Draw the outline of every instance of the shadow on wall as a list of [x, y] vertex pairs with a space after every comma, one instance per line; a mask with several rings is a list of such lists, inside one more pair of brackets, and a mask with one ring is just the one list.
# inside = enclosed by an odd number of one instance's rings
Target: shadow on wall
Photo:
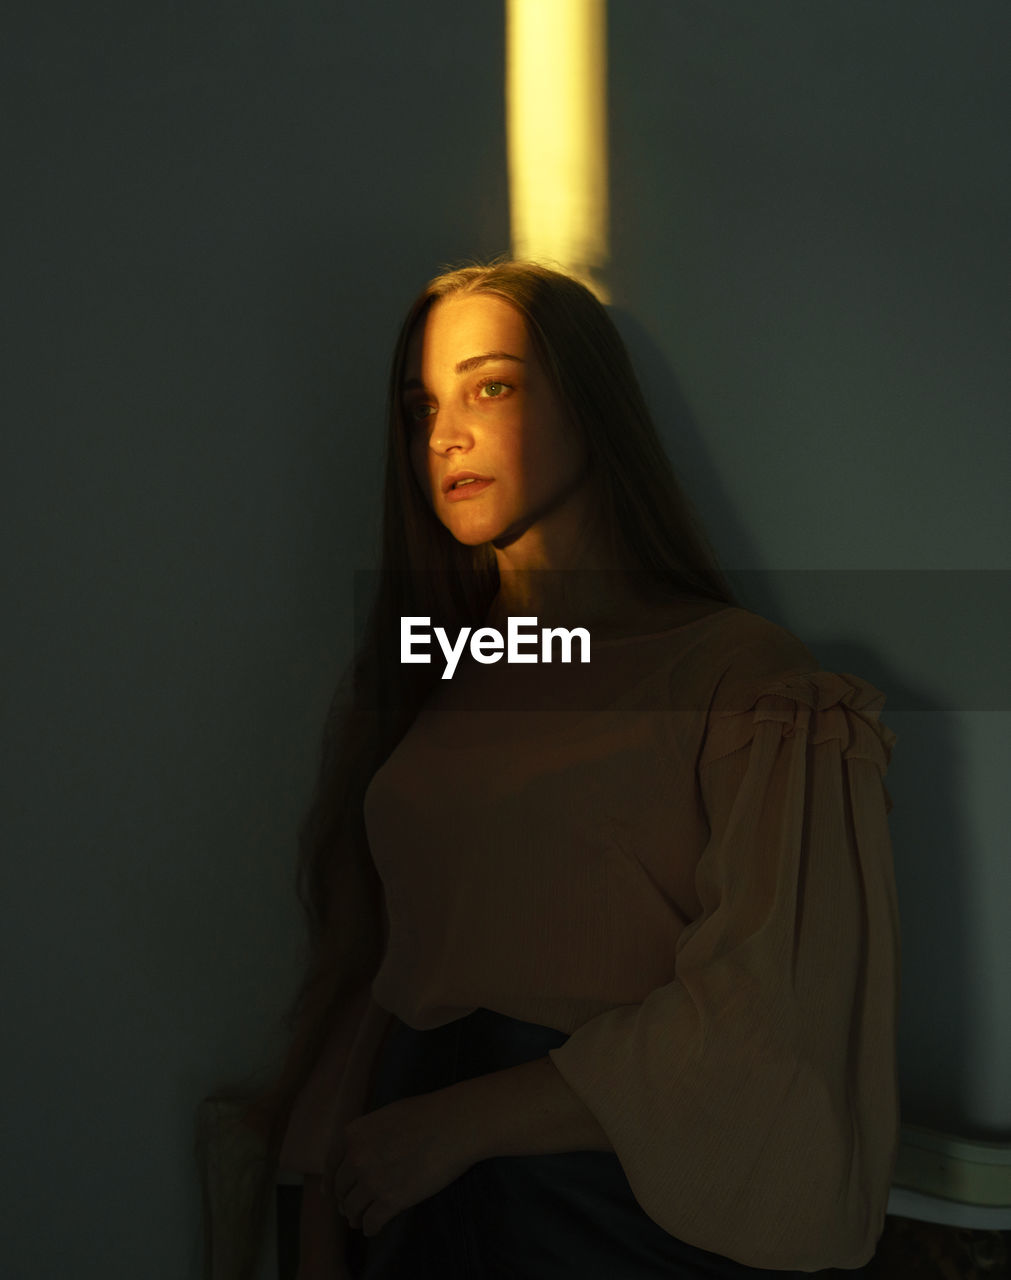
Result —
[[[993, 673], [1004, 667], [995, 649], [1003, 630], [987, 624], [994, 607], [989, 595], [1004, 593], [1007, 574], [904, 571], [771, 572], [760, 567], [761, 556], [711, 459], [679, 380], [665, 353], [632, 315], [613, 307], [609, 311], [627, 344], [666, 450], [706, 530], [720, 532], [719, 558], [743, 606], [789, 629], [809, 647], [824, 669], [858, 673], [887, 694], [882, 719], [899, 735], [887, 785], [896, 805], [890, 817], [902, 936], [902, 984], [898, 1034], [903, 1121], [983, 1141], [1010, 1141], [1011, 1133], [996, 1130], [973, 1112], [987, 1109], [971, 1056], [995, 1015], [984, 1003], [980, 972], [973, 969], [970, 840], [973, 828], [960, 798], [968, 794], [967, 766], [957, 745], [966, 733], [958, 712], [1011, 707], [1011, 691], [993, 688]], [[877, 631], [888, 634], [899, 648], [922, 649], [924, 632], [947, 637], [945, 648], [931, 640], [931, 669], [945, 684], [947, 706], [887, 662], [865, 640]], [[918, 856], [927, 832], [931, 849], [955, 851], [944, 875], [924, 876]], [[841, 630], [824, 633], [825, 617], [852, 616], [853, 641]], [[776, 586], [803, 574], [786, 608]], [[950, 618], [961, 617], [965, 630], [953, 636]], [[736, 563], [754, 567], [735, 573]]]

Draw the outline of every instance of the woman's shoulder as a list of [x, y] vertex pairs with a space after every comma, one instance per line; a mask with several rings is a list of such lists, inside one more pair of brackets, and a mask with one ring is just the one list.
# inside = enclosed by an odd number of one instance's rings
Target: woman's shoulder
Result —
[[682, 655], [689, 640], [691, 648], [705, 654], [699, 665], [699, 676], [722, 685], [737, 685], [800, 670], [818, 670], [818, 661], [801, 639], [781, 624], [742, 606], [708, 598], [695, 597], [673, 601], [656, 609], [648, 627], [646, 618], [640, 619], [641, 634], [653, 633], [658, 643], [666, 640], [673, 654]]
[[723, 600], [700, 596], [670, 595], [624, 613], [620, 618], [608, 619], [605, 625], [594, 627], [594, 639], [621, 640], [675, 632], [701, 620], [712, 620], [713, 625], [708, 628], [716, 643], [730, 651], [739, 649], [750, 652], [769, 653], [803, 650], [803, 656], [810, 656], [800, 640], [784, 627], [746, 608]]
[[821, 664], [803, 641], [786, 627], [748, 609], [735, 607], [721, 614], [719, 627], [713, 629], [711, 648], [718, 698], [735, 697], [735, 691], [760, 687], [763, 683], [776, 681], [788, 674], [818, 672]]
[[601, 645], [600, 653], [615, 652], [626, 654], [631, 644], [644, 660], [648, 651], [677, 663], [679, 680], [686, 679], [685, 654], [692, 654], [691, 663], [699, 681], [713, 685], [730, 686], [800, 670], [813, 671], [820, 665], [806, 645], [784, 626], [743, 606], [710, 597], [669, 593], [611, 617], [597, 620], [592, 628], [593, 643]]

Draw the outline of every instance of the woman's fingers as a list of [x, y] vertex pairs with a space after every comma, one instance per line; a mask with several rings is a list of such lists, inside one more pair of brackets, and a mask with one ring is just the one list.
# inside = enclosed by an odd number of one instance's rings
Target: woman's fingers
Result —
[[364, 1193], [362, 1189], [356, 1186], [338, 1201], [340, 1210], [347, 1220], [349, 1225], [356, 1229], [361, 1229], [361, 1217], [372, 1202], [372, 1197]]

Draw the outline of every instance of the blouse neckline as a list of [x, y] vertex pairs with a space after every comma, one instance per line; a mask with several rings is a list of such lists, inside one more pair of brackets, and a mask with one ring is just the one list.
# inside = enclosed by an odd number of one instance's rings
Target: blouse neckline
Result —
[[592, 648], [614, 647], [664, 638], [704, 621], [723, 612], [734, 606], [724, 605], [722, 608], [711, 610], [696, 617], [680, 623], [673, 627], [640, 635], [598, 640], [591, 638]]

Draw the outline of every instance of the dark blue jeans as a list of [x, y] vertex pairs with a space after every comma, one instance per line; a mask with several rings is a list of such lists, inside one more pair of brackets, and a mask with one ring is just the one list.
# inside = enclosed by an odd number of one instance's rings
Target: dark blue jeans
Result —
[[[639, 1206], [614, 1152], [583, 1151], [481, 1160], [437, 1194], [401, 1212], [372, 1237], [351, 1229], [346, 1259], [355, 1280], [568, 1280], [742, 1280], [746, 1277], [810, 1277], [812, 1272], [759, 1270], [685, 1243], [664, 1232]], [[378, 1057], [367, 1111], [374, 1110], [393, 1101], [542, 1057], [568, 1039], [564, 1033], [482, 1009], [438, 1028], [417, 1032], [396, 1018]], [[862, 1270], [819, 1273], [859, 1278]]]

